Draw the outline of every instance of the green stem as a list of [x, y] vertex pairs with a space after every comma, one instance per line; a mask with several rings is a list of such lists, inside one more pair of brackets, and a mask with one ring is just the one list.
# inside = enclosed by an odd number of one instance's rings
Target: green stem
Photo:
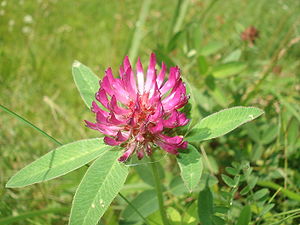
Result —
[[149, 13], [152, 0], [144, 0], [141, 8], [139, 18], [135, 25], [135, 28], [134, 33], [129, 51], [129, 57], [133, 63], [135, 61], [138, 51], [143, 35], [143, 27], [145, 23], [147, 17]]
[[151, 166], [153, 174], [154, 181], [155, 183], [156, 193], [158, 198], [159, 208], [163, 224], [164, 225], [169, 225], [169, 224], [166, 213], [164, 206], [163, 195], [162, 189], [161, 182], [158, 171], [158, 168], [153, 156], [150, 156], [151, 162]]
[[125, 196], [120, 193], [119, 192], [119, 196], [133, 209], [143, 220], [146, 225], [150, 225], [149, 224], [147, 220], [137, 209]]

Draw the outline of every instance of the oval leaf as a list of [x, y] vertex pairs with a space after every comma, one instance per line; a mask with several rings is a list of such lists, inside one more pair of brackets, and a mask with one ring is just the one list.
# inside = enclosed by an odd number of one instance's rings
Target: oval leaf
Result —
[[[146, 190], [138, 195], [136, 198], [131, 201], [131, 203], [134, 207], [138, 209], [141, 214], [145, 217], [146, 217], [153, 213], [159, 209], [157, 195], [155, 191], [153, 190]], [[122, 214], [124, 218], [127, 222], [134, 222], [139, 221], [142, 219], [141, 218], [136, 212], [129, 204], [125, 209]]]
[[212, 42], [208, 43], [200, 49], [199, 54], [204, 56], [208, 56], [214, 54], [220, 50], [220, 49], [224, 47], [224, 44], [221, 42]]
[[169, 188], [171, 189], [169, 189], [170, 191], [173, 195], [178, 196], [182, 195], [186, 193], [188, 193], [188, 191], [181, 177], [177, 176], [175, 176], [170, 183]]
[[250, 223], [251, 217], [251, 209], [249, 205], [248, 205], [244, 207], [241, 212], [236, 225], [248, 225]]
[[126, 178], [128, 174], [128, 167], [121, 163], [117, 160], [121, 152], [111, 150], [107, 151], [92, 164], [87, 171], [82, 180], [76, 192], [73, 200], [69, 224], [72, 225], [96, 225], [115, 197], [119, 192], [123, 186], [125, 182]]
[[36, 183], [45, 181], [61, 176], [82, 166], [88, 163], [98, 157], [112, 147], [106, 145], [102, 140], [97, 138], [95, 139], [90, 139], [82, 140], [67, 144], [59, 147], [43, 156], [32, 163], [25, 167], [16, 174], [10, 179], [6, 185], [6, 187], [21, 187]]
[[199, 153], [195, 147], [189, 144], [187, 149], [183, 152], [181, 152], [177, 158], [177, 161], [181, 171], [181, 176], [183, 180], [185, 185], [190, 192], [192, 192], [194, 188], [196, 188], [200, 180], [202, 174], [203, 166], [200, 153]]
[[263, 189], [262, 189], [254, 193], [256, 194], [253, 195], [253, 199], [257, 201], [258, 200], [262, 198], [269, 193], [269, 190], [265, 188]]
[[[155, 181], [153, 177], [153, 175], [151, 169], [148, 165], [149, 162], [145, 160], [147, 163], [142, 164], [142, 163], [135, 166], [134, 167], [136, 171], [142, 180], [149, 185], [154, 187], [155, 185]], [[161, 180], [164, 179], [165, 173], [164, 175], [164, 170], [160, 163], [157, 163], [158, 171], [159, 176]]]
[[230, 187], [235, 187], [236, 185], [235, 181], [230, 177], [224, 174], [221, 175], [223, 181]]
[[243, 107], [235, 107], [223, 110], [213, 114], [203, 119], [192, 129], [188, 135], [187, 140], [190, 141], [198, 141], [207, 140], [221, 136], [226, 134], [243, 124], [252, 120], [258, 117], [264, 113], [261, 109], [253, 107]]
[[89, 108], [90, 108], [92, 103], [95, 99], [95, 95], [99, 88], [99, 79], [92, 71], [92, 70], [78, 61], [75, 61], [72, 66], [72, 72], [75, 83], [78, 89], [83, 100], [87, 106]]
[[235, 75], [241, 72], [246, 68], [246, 64], [241, 62], [227, 62], [229, 63], [222, 64], [217, 66], [213, 68], [212, 73], [215, 78], [226, 78], [230, 76]]
[[207, 186], [204, 190], [199, 193], [198, 200], [198, 214], [200, 222], [204, 225], [211, 225], [215, 224], [213, 222], [213, 197], [211, 192], [209, 188]]

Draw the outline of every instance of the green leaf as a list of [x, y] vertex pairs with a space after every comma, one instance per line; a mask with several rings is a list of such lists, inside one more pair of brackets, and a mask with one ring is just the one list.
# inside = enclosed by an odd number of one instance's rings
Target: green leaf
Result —
[[241, 195], [246, 195], [251, 189], [248, 185], [244, 187], [240, 192]]
[[244, 207], [241, 212], [236, 225], [248, 225], [250, 223], [251, 217], [251, 210], [249, 205], [248, 205]]
[[235, 75], [241, 72], [245, 69], [247, 65], [245, 63], [239, 62], [230, 62], [216, 66], [213, 68], [212, 73], [215, 78], [226, 78], [230, 76]]
[[205, 172], [202, 175], [201, 180], [200, 178], [200, 182], [199, 189], [201, 190], [205, 189], [206, 186], [211, 187], [212, 187], [219, 182], [217, 178], [212, 174]]
[[180, 176], [175, 176], [170, 183], [170, 186], [169, 186], [171, 193], [175, 195], [175, 196], [179, 196], [184, 194], [187, 193], [188, 193], [188, 191], [186, 187], [183, 182], [183, 181]]
[[248, 181], [247, 180], [250, 190], [252, 190], [254, 188], [258, 180], [258, 177], [253, 177], [251, 176]]
[[207, 73], [208, 69], [208, 65], [205, 57], [200, 55], [197, 60], [198, 62], [198, 67], [200, 75], [205, 75]]
[[21, 187], [36, 183], [45, 181], [61, 176], [78, 168], [88, 163], [101, 155], [112, 148], [106, 145], [101, 139], [86, 139], [67, 144], [59, 147], [55, 149], [38, 159], [21, 170], [10, 179], [6, 185], [6, 187]]
[[170, 40], [167, 47], [167, 51], [168, 53], [172, 51], [177, 47], [178, 43], [178, 42], [180, 39], [183, 33], [184, 32], [180, 31], [176, 33], [175, 33]]
[[168, 66], [166, 67], [174, 67], [176, 65], [171, 58], [171, 57], [168, 56], [163, 50], [163, 46], [161, 46], [159, 45], [154, 52], [155, 52], [156, 56], [158, 62], [166, 62], [164, 63]]
[[236, 185], [236, 183], [233, 179], [226, 175], [222, 174], [221, 176], [224, 182], [230, 187], [235, 187]]
[[212, 75], [208, 75], [207, 77], [206, 75], [205, 84], [206, 84], [208, 88], [209, 94], [218, 104], [224, 108], [226, 108], [230, 99], [229, 99], [225, 96], [225, 92], [224, 91], [220, 85], [216, 85], [216, 80]]
[[279, 132], [278, 131], [279, 129], [279, 125], [275, 124], [270, 124], [267, 128], [263, 133], [261, 137], [261, 143], [266, 145], [267, 144], [268, 144], [275, 140]]
[[[157, 196], [155, 191], [153, 190], [146, 190], [138, 195], [136, 198], [131, 201], [131, 203], [134, 207], [138, 209], [141, 214], [145, 217], [149, 216], [150, 215], [159, 209]], [[140, 221], [141, 219], [139, 215], [134, 211], [130, 205], [128, 205], [123, 212], [122, 216], [123, 216], [126, 221], [131, 222]]]
[[197, 205], [196, 202], [194, 202], [188, 207], [187, 207], [182, 218], [182, 225], [195, 225], [199, 224], [198, 217], [197, 209]]
[[263, 189], [262, 189], [256, 192], [255, 193], [253, 196], [254, 200], [258, 200], [262, 198], [269, 193], [269, 190], [265, 188]]
[[253, 107], [244, 107], [238, 106], [240, 107], [235, 107], [223, 110], [213, 114], [203, 119], [192, 129], [188, 135], [187, 140], [190, 141], [196, 141], [198, 142], [203, 140], [207, 140], [221, 136], [226, 134], [243, 124], [252, 120], [258, 117], [264, 113], [261, 109]]
[[[151, 186], [155, 186], [155, 182], [153, 176], [152, 171], [148, 164], [150, 163], [149, 160], [143, 159], [144, 161], [137, 164], [134, 168], [140, 177], [143, 181]], [[164, 170], [160, 163], [157, 163], [158, 171], [160, 179], [164, 179], [165, 173], [164, 175]]]
[[124, 185], [126, 178], [128, 174], [128, 167], [121, 163], [117, 160], [121, 152], [112, 150], [107, 151], [92, 164], [87, 171], [82, 180], [76, 192], [73, 200], [69, 224], [72, 225], [96, 225], [115, 197]]
[[236, 50], [232, 52], [227, 56], [226, 55], [226, 59], [225, 57], [223, 61], [225, 63], [234, 61], [238, 61], [239, 60], [242, 53], [243, 52], [239, 49]]
[[198, 200], [198, 213], [199, 219], [202, 225], [213, 225], [213, 197], [209, 188], [207, 186], [204, 190], [199, 193]]
[[182, 225], [181, 220], [182, 222], [182, 217], [181, 215], [175, 208], [171, 207], [167, 207], [166, 212], [170, 221], [172, 225]]
[[270, 211], [275, 205], [274, 203], [270, 203], [272, 204], [268, 204], [264, 206], [262, 211], [261, 211], [260, 215], [264, 215]]
[[181, 176], [185, 184], [185, 185], [190, 192], [192, 192], [194, 188], [196, 188], [200, 180], [202, 174], [203, 166], [200, 153], [198, 151], [195, 147], [189, 144], [187, 149], [183, 152], [181, 152], [177, 158], [177, 161], [181, 171]]
[[[163, 223], [160, 212], [158, 211], [155, 212], [149, 216], [147, 217], [148, 225], [158, 225], [163, 224]], [[132, 223], [128, 222], [130, 223], [124, 223], [124, 225], [141, 225], [141, 223]], [[146, 223], [142, 224], [144, 225]]]
[[78, 61], [75, 61], [72, 66], [72, 72], [75, 83], [78, 89], [83, 100], [87, 106], [89, 108], [90, 108], [92, 103], [95, 99], [95, 95], [99, 88], [99, 79], [92, 71], [92, 70]]
[[228, 174], [229, 172], [229, 174], [234, 176], [238, 175], [239, 171], [236, 169], [232, 167], [226, 167], [225, 169]]
[[214, 225], [225, 225], [226, 223], [226, 221], [220, 217], [218, 216], [213, 215], [213, 217], [212, 217]]
[[205, 56], [207, 56], [215, 53], [219, 51], [224, 45], [223, 43], [219, 42], [210, 42], [200, 49], [199, 54]]
[[191, 120], [187, 126], [187, 131], [189, 131], [193, 125], [195, 125], [194, 121], [200, 120], [201, 116], [198, 106], [199, 108], [199, 103], [201, 102], [199, 99], [199, 93], [195, 87], [186, 79], [183, 78], [183, 82], [184, 81], [186, 85], [187, 93], [191, 95], [188, 105], [190, 104], [191, 106], [190, 112], [187, 112], [186, 114]]
[[224, 206], [218, 206], [214, 207], [214, 212], [217, 213], [226, 214], [228, 212], [229, 208]]

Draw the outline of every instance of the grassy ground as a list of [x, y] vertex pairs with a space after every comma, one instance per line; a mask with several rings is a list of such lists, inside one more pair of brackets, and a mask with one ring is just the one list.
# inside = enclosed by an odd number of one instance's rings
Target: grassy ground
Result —
[[[89, 66], [101, 77], [105, 69], [110, 66], [116, 71], [124, 55], [129, 54], [135, 59], [137, 51], [145, 63], [150, 52], [155, 51], [159, 57], [169, 64], [175, 63], [181, 67], [184, 75], [198, 92], [197, 98], [202, 116], [228, 106], [239, 105], [255, 105], [265, 110], [265, 117], [254, 123], [222, 139], [205, 144], [207, 152], [220, 168], [214, 173], [217, 177], [231, 161], [249, 160], [255, 171], [257, 176], [276, 183], [295, 193], [299, 193], [300, 177], [298, 163], [300, 159], [299, 147], [300, 101], [299, 62], [300, 50], [300, 2], [293, 0], [230, 0], [226, 1], [190, 0], [185, 12], [184, 3], [176, 14], [176, 1], [145, 1], [117, 0], [107, 1], [85, 0], [76, 1], [52, 0], [25, 1], [21, 0], [0, 1], [0, 103], [23, 116], [48, 133], [64, 143], [99, 135], [84, 127], [83, 119], [93, 120], [93, 116], [85, 106], [81, 100], [71, 76], [71, 63], [76, 59]], [[66, 224], [72, 196], [81, 178], [83, 169], [61, 178], [49, 182], [20, 189], [5, 189], [4, 185], [15, 172], [53, 148], [55, 144], [2, 111], [0, 111], [0, 217], [15, 216], [36, 210], [59, 208], [55, 212], [18, 221], [14, 224]], [[214, 80], [213, 84], [218, 88], [211, 88], [212, 82], [207, 77], [216, 66], [226, 61], [230, 61], [230, 57], [247, 64], [247, 68], [237, 75]], [[299, 202], [284, 195], [276, 198], [276, 206], [273, 213], [285, 211], [299, 207]], [[259, 32], [259, 37], [251, 48], [239, 35], [252, 24]], [[145, 23], [139, 28], [140, 9], [144, 6]], [[127, 183], [141, 182], [134, 173]], [[199, 56], [203, 56], [209, 69], [207, 73]], [[127, 194], [135, 193], [137, 187], [133, 187]], [[109, 219], [112, 213], [108, 212], [105, 218]], [[297, 224], [291, 220], [286, 224]], [[221, 181], [219, 188], [224, 186]], [[139, 36], [141, 40], [140, 46], [138, 40]], [[118, 212], [117, 204], [114, 209]]]

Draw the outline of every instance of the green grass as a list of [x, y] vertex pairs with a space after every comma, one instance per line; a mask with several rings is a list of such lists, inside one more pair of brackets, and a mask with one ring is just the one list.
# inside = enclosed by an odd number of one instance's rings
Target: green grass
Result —
[[[156, 51], [164, 61], [177, 64], [181, 67], [184, 76], [197, 90], [197, 99], [202, 116], [206, 115], [228, 106], [240, 105], [260, 107], [265, 110], [265, 117], [225, 137], [203, 144], [207, 153], [219, 168], [217, 175], [233, 161], [249, 160], [258, 178], [274, 182], [292, 192], [299, 193], [300, 183], [299, 159], [300, 155], [299, 129], [300, 125], [300, 76], [300, 39], [300, 2], [293, 0], [224, 0], [190, 0], [186, 13], [180, 6], [176, 12], [176, 1], [149, 1], [149, 11], [144, 24], [140, 29], [135, 29], [143, 2], [134, 0], [112, 1], [83, 0], [77, 1], [60, 0], [22, 1], [12, 0], [8, 1], [0, 0], [0, 12], [5, 12], [0, 17], [0, 103], [24, 117], [63, 143], [99, 135], [84, 126], [83, 119], [93, 120], [93, 116], [83, 103], [72, 80], [71, 67], [73, 61], [78, 60], [90, 67], [101, 78], [107, 67], [112, 67], [116, 74], [123, 57], [136, 49], [146, 65], [150, 51]], [[56, 146], [54, 143], [3, 111], [0, 112], [0, 218], [20, 215], [41, 210], [63, 208], [61, 213], [52, 212], [18, 221], [14, 224], [66, 224], [68, 219], [66, 207], [70, 207], [72, 197], [85, 169], [83, 168], [69, 175], [49, 182], [20, 189], [5, 189], [4, 185], [15, 172]], [[210, 68], [220, 64], [233, 52], [237, 50], [241, 51], [240, 61], [247, 63], [247, 67], [240, 75], [214, 80], [215, 89], [209, 87], [212, 83], [205, 74], [201, 74], [197, 57], [193, 55], [193, 51], [198, 53], [211, 43], [218, 43], [222, 47], [205, 58]], [[300, 207], [300, 202], [279, 192], [274, 199], [276, 206], [273, 210], [273, 214], [283, 212]], [[259, 30], [259, 37], [252, 48], [240, 40], [240, 33], [251, 24]], [[104, 224], [114, 224], [118, 218], [113, 214], [127, 204], [117, 199], [111, 210], [104, 217]], [[127, 183], [141, 182], [134, 172]], [[176, 38], [172, 34], [175, 25], [177, 30], [185, 30]], [[24, 16], [32, 16], [32, 23], [25, 23]], [[141, 38], [140, 45], [133, 41], [136, 34]], [[137, 189], [126, 190], [126, 195], [131, 196]], [[297, 220], [287, 220], [286, 224], [295, 224]], [[173, 158], [167, 161], [169, 171]], [[217, 187], [227, 189], [221, 182]], [[168, 44], [175, 47], [167, 49]], [[178, 172], [175, 167], [172, 172]]]

